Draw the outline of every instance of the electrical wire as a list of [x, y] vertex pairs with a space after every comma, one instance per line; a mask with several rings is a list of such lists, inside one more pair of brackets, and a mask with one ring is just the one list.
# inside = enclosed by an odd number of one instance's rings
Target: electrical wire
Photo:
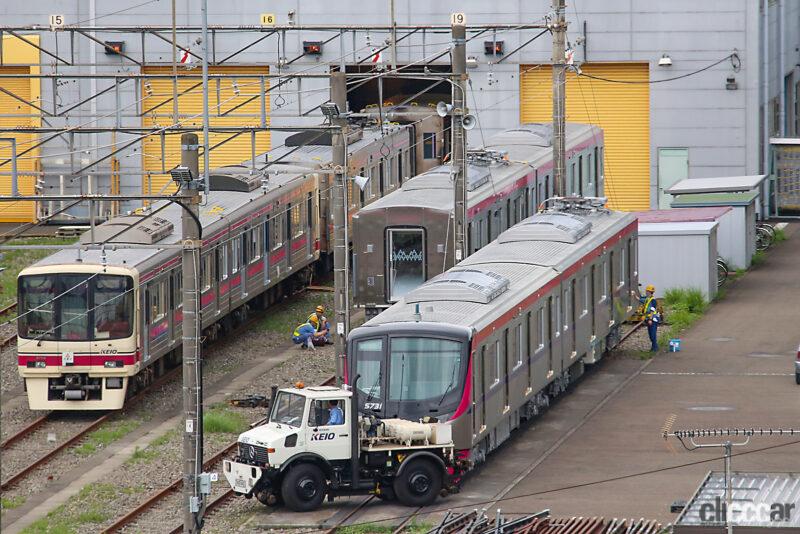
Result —
[[87, 19], [82, 20], [74, 23], [66, 25], [67, 28], [73, 27], [86, 22], [95, 21], [104, 18], [122, 13], [141, 7], [154, 3], [161, 1], [159, 0], [148, 0], [148, 1], [113, 12]]
[[737, 52], [733, 52], [727, 56], [712, 63], [704, 67], [694, 71], [680, 75], [668, 78], [656, 80], [617, 80], [589, 74], [583, 72], [577, 67], [573, 67], [577, 75], [610, 83], [627, 84], [635, 85], [642, 84], [655, 84], [669, 82], [689, 77], [701, 73], [714, 67], [730, 59], [734, 69], [736, 69], [737, 61], [740, 66], [740, 60]]

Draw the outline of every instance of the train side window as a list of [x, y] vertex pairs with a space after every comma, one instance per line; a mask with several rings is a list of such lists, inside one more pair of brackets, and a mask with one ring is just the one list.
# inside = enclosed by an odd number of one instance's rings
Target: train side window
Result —
[[584, 159], [581, 154], [578, 159], [578, 178], [577, 182], [578, 186], [578, 191], [580, 195], [583, 195], [583, 179], [584, 175], [583, 168]]
[[283, 217], [279, 214], [271, 219], [272, 229], [272, 244], [273, 242], [272, 250], [276, 250], [284, 244], [282, 238], [284, 234], [283, 231]]
[[423, 159], [436, 159], [436, 132], [431, 132], [429, 133], [423, 133]]
[[592, 168], [593, 170], [593, 181], [597, 181], [599, 174], [599, 150], [596, 145], [593, 150]]
[[179, 269], [177, 269], [173, 278], [171, 281], [173, 290], [172, 293], [172, 299], [171, 308], [176, 309], [181, 308], [183, 304], [182, 299], [183, 282], [182, 277], [182, 271]]
[[493, 386], [499, 383], [501, 375], [501, 343], [499, 339], [495, 341], [494, 353]]
[[509, 198], [506, 202], [506, 222], [505, 229], [511, 228], [512, 224], [512, 216], [511, 203], [511, 199]]
[[226, 280], [228, 277], [228, 247], [226, 242], [220, 245], [218, 252], [218, 269], [220, 280]]
[[524, 337], [523, 326], [528, 323], [521, 323], [516, 326], [516, 349], [517, 357], [516, 361], [515, 368], [517, 368], [522, 365], [523, 361], [524, 346], [524, 342], [523, 335]]
[[582, 290], [583, 296], [582, 301], [583, 305], [582, 307], [581, 318], [588, 314], [590, 303], [590, 283], [588, 275], [584, 275], [582, 283]]
[[604, 259], [602, 262], [602, 275], [601, 302], [605, 301], [608, 295], [608, 288], [610, 287], [609, 280], [609, 262]]
[[620, 258], [620, 267], [619, 271], [620, 275], [619, 286], [620, 287], [624, 286], [627, 278], [627, 264], [626, 253], [627, 251], [624, 243], [620, 250], [619, 256]]
[[403, 182], [403, 159], [405, 155], [406, 151], [401, 151], [397, 158], [397, 177], [398, 175], [397, 182], [398, 186], [401, 186]]
[[290, 215], [291, 207], [287, 207], [287, 211], [283, 213], [281, 218], [283, 219], [285, 232], [284, 237], [284, 243], [287, 243], [291, 241], [292, 232]]
[[202, 287], [201, 291], [204, 292], [210, 289], [212, 284], [213, 270], [213, 257], [211, 253], [207, 253], [203, 258], [201, 268]]
[[151, 304], [152, 314], [151, 312], [152, 323], [158, 322], [165, 317], [167, 308], [167, 280], [163, 280], [154, 284], [150, 292], [151, 298]]
[[556, 337], [560, 336], [562, 326], [561, 305], [561, 300], [560, 295], [555, 295], [553, 298], [554, 303], [553, 307], [552, 314], [554, 318], [554, 327], [555, 325], [554, 336]]
[[314, 212], [313, 197], [311, 193], [308, 193], [306, 204], [306, 224], [309, 230], [313, 232], [314, 230], [314, 219], [315, 221]]
[[537, 342], [536, 352], [541, 351], [545, 347], [546, 335], [545, 315], [543, 306], [537, 310]]
[[261, 234], [264, 228], [260, 225], [251, 229], [249, 235], [249, 248], [250, 264], [261, 258], [263, 253], [262, 245], [263, 241]]
[[572, 282], [571, 280], [564, 289], [564, 320], [563, 329], [565, 332], [569, 330], [572, 322], [572, 290], [571, 286]]
[[241, 256], [241, 260], [240, 265], [244, 266], [248, 263], [251, 257], [249, 245], [249, 241], [252, 235], [252, 229], [246, 231], [242, 233], [241, 238], [240, 252]]
[[384, 194], [386, 189], [385, 178], [385, 169], [384, 162], [382, 159], [379, 164], [379, 195], [382, 197]]
[[636, 238], [630, 240], [630, 250], [631, 262], [633, 266], [633, 272], [632, 276], [638, 279], [638, 252], [637, 248], [638, 244]]
[[241, 240], [237, 238], [231, 239], [231, 274], [234, 274], [238, 272], [240, 267], [241, 251]]
[[298, 203], [291, 207], [291, 220], [290, 225], [293, 231], [292, 230], [291, 236], [294, 238], [298, 237], [302, 235], [304, 231], [303, 225], [301, 223], [302, 217], [301, 210], [302, 204]]

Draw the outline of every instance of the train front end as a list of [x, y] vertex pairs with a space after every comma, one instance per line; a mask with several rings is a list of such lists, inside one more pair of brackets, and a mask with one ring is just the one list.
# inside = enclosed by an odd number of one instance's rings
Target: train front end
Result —
[[371, 413], [380, 418], [399, 418], [413, 421], [428, 417], [451, 424], [455, 448], [468, 450], [471, 446], [472, 436], [471, 422], [470, 355], [471, 330], [457, 325], [419, 321], [421, 322], [391, 322], [356, 328], [348, 335], [346, 383], [352, 384], [358, 375], [359, 406], [362, 412]]
[[135, 270], [120, 266], [84, 265], [78, 264], [33, 266], [23, 270], [18, 278], [18, 371], [25, 382], [30, 410], [110, 410], [122, 408], [131, 377], [137, 374], [141, 366], [137, 340], [137, 299], [138, 275]]

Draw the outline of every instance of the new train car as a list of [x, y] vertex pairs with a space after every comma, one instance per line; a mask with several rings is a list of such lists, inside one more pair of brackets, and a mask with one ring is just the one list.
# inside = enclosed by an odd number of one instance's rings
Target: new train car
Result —
[[[26, 384], [30, 409], [67, 410], [104, 410], [121, 408], [126, 397], [152, 381], [181, 360], [182, 282], [180, 249], [181, 207], [157, 201], [150, 207], [108, 221], [82, 236], [81, 243], [107, 243], [105, 250], [61, 250], [21, 271], [18, 280], [18, 369]], [[280, 149], [242, 165], [212, 170], [210, 190], [200, 211], [203, 242], [201, 256], [200, 295], [204, 336], [210, 340], [244, 320], [252, 307], [265, 308], [280, 299], [293, 285], [307, 281], [313, 269], [323, 262], [332, 245], [328, 225], [332, 218], [327, 198], [329, 174], [318, 171], [330, 168], [330, 140], [309, 141], [309, 134], [300, 134]], [[350, 174], [376, 168], [387, 192], [397, 188], [405, 171], [414, 172], [416, 130], [412, 126], [365, 127], [351, 136], [348, 153]], [[164, 244], [164, 248], [119, 248], [114, 244]], [[265, 161], [275, 162], [283, 156], [290, 156], [267, 168], [267, 174], [255, 171]]]
[[555, 200], [550, 207], [516, 224], [462, 262], [406, 294], [397, 303], [350, 333], [347, 345], [347, 381], [358, 375], [357, 387], [363, 409], [385, 419], [396, 417], [412, 420], [428, 417], [451, 423], [454, 441], [461, 457], [477, 463], [509, 437], [521, 423], [535, 415], [584, 371], [584, 365], [596, 363], [619, 340], [619, 326], [634, 310], [637, 284], [637, 222], [631, 214], [606, 210], [601, 199]]
[[[372, 317], [430, 278], [444, 271], [456, 263], [452, 247], [453, 217], [453, 183], [450, 166], [443, 165], [409, 180], [398, 190], [360, 210], [354, 218], [353, 264], [355, 304], [365, 308], [367, 317]], [[529, 124], [491, 136], [483, 149], [468, 151], [467, 187], [469, 252], [475, 252], [495, 239], [503, 231], [534, 213], [542, 202], [553, 194], [552, 173], [552, 127], [548, 124]], [[567, 123], [566, 135], [568, 195], [603, 196], [603, 133], [595, 126]]]

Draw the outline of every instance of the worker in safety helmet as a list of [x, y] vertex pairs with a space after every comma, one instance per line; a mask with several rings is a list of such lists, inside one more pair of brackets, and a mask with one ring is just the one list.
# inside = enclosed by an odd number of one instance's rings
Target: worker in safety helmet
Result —
[[646, 295], [643, 299], [643, 306], [644, 320], [646, 323], [651, 344], [651, 352], [657, 352], [659, 349], [657, 341], [657, 329], [661, 319], [660, 315], [657, 308], [658, 304], [654, 295], [655, 291], [655, 287], [651, 284], [646, 286]]
[[327, 319], [324, 314], [325, 310], [324, 306], [318, 305], [313, 313], [308, 317], [307, 322], [314, 326], [317, 333], [317, 338], [323, 337], [324, 344], [331, 344], [330, 335], [330, 326]]
[[292, 339], [293, 343], [300, 346], [300, 348], [308, 348], [315, 351], [314, 342], [314, 338], [316, 334], [316, 329], [309, 321], [296, 327], [292, 335]]

